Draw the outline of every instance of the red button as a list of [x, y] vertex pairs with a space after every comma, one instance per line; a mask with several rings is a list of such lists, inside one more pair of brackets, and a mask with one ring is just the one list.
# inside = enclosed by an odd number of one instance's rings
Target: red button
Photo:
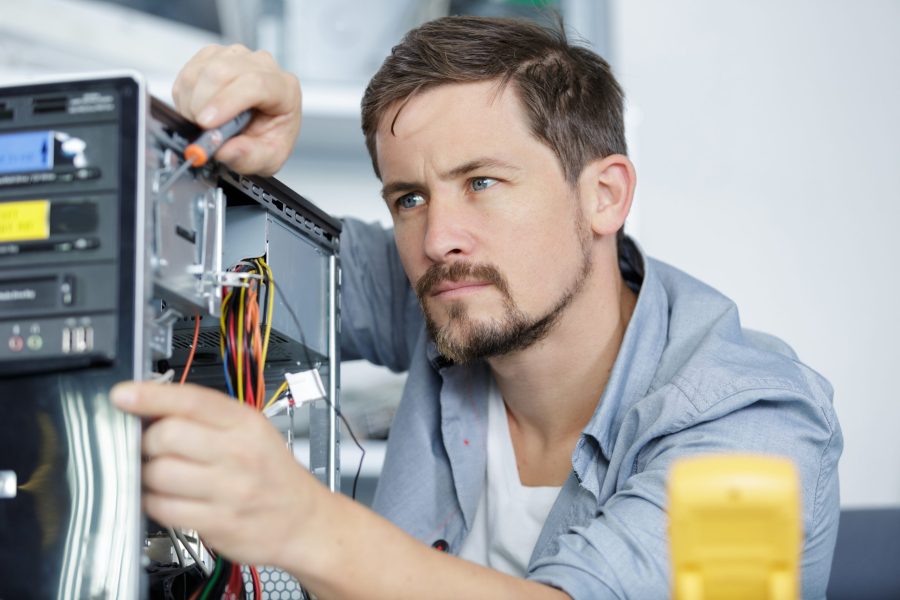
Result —
[[8, 344], [11, 351], [15, 352], [19, 352], [23, 350], [25, 343], [23, 337], [16, 335], [10, 337]]

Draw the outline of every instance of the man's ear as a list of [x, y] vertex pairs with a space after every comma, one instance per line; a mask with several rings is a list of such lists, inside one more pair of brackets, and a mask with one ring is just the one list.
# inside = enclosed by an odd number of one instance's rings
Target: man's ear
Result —
[[634, 167], [628, 157], [620, 154], [614, 154], [588, 163], [584, 168], [579, 178], [578, 186], [585, 213], [591, 224], [592, 231], [600, 236], [614, 234], [622, 227], [630, 210], [636, 183], [636, 175]]

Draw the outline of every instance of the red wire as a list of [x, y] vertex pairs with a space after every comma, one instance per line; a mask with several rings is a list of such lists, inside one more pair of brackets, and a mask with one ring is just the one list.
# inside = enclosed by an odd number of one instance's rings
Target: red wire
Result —
[[254, 600], [261, 600], [262, 596], [262, 588], [258, 571], [255, 566], [249, 566], [253, 584]]
[[235, 339], [235, 332], [234, 315], [230, 311], [229, 316], [229, 340], [231, 352], [231, 358], [235, 367], [235, 376], [234, 385], [237, 386], [237, 381], [236, 377], [237, 371], [236, 367], [237, 363], [237, 349]]
[[250, 372], [251, 374], [250, 363], [249, 359], [244, 361], [245, 369], [246, 386], [245, 393], [245, 399], [248, 405], [252, 407], [255, 406], [255, 400], [254, 396], [253, 387], [251, 383]]
[[199, 336], [200, 322], [201, 318], [200, 315], [195, 315], [195, 324], [192, 343], [190, 352], [185, 366], [179, 383], [184, 384], [187, 378], [191, 365], [193, 361], [198, 343]]
[[229, 584], [234, 598], [238, 598], [242, 595], [240, 593], [243, 586], [243, 579], [240, 565], [235, 563], [232, 566], [231, 578]]

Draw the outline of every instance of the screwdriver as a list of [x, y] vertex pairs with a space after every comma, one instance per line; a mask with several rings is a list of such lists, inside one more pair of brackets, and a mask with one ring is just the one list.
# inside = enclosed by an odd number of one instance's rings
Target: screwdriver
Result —
[[195, 141], [187, 146], [184, 151], [184, 162], [165, 182], [156, 193], [160, 195], [167, 191], [175, 181], [185, 173], [190, 167], [200, 167], [206, 164], [211, 156], [229, 139], [242, 131], [250, 121], [252, 116], [252, 111], [245, 110], [229, 121], [216, 128], [204, 131]]

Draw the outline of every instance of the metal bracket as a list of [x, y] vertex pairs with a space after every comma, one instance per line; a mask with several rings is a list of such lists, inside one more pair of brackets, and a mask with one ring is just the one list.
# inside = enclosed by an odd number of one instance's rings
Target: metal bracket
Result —
[[213, 273], [206, 273], [212, 285], [218, 286], [219, 288], [226, 287], [242, 287], [246, 288], [250, 286], [250, 281], [254, 279], [261, 280], [262, 276], [258, 274], [241, 272], [227, 271], [221, 271]]
[[[225, 200], [224, 191], [220, 188], [211, 189], [202, 197], [198, 199], [198, 208], [201, 213], [201, 226], [202, 238], [197, 245], [200, 252], [199, 263], [206, 272], [218, 273], [222, 271], [222, 262], [225, 210]], [[205, 298], [207, 302], [207, 310], [211, 316], [219, 316], [221, 310], [222, 286], [210, 281], [209, 278], [201, 276], [198, 280], [198, 294]]]
[[167, 308], [157, 317], [152, 322], [150, 334], [150, 346], [157, 358], [170, 358], [172, 354], [173, 324], [184, 316], [174, 309]]

